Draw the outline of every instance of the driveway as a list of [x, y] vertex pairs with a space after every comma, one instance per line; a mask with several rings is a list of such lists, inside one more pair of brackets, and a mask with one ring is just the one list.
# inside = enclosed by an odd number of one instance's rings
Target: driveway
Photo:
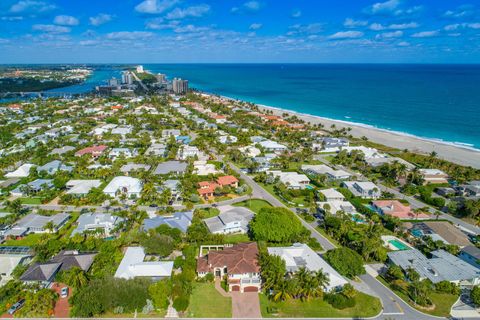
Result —
[[68, 286], [62, 283], [54, 283], [51, 288], [53, 290], [57, 293], [59, 297], [55, 305], [54, 310], [54, 317], [57, 318], [67, 318], [69, 317], [69, 313], [70, 307], [68, 300], [71, 296], [72, 294], [72, 290], [73, 289], [69, 288], [68, 296], [64, 298], [60, 297], [60, 293], [62, 288]]
[[232, 298], [232, 318], [236, 319], [239, 318], [261, 318], [260, 306], [259, 297], [259, 293], [251, 292], [239, 293], [241, 292], [231, 292], [230, 295]]

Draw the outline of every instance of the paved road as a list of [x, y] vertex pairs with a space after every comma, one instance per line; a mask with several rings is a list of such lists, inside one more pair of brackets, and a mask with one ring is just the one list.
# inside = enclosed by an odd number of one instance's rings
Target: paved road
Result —
[[148, 91], [148, 88], [146, 86], [140, 79], [136, 74], [135, 72], [131, 72], [131, 73], [135, 79], [145, 91]]

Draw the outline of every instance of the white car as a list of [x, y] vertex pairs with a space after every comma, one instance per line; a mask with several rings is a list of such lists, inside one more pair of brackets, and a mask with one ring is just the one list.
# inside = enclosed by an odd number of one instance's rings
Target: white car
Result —
[[68, 287], [63, 287], [61, 290], [60, 296], [61, 298], [65, 298], [68, 297], [69, 289]]

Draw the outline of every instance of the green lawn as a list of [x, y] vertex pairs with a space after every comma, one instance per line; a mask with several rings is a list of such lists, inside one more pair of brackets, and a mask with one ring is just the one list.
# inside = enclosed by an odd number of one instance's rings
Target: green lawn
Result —
[[42, 204], [41, 199], [39, 198], [19, 198], [19, 199], [23, 205], [24, 204], [38, 205]]
[[215, 288], [213, 283], [195, 283], [193, 289], [188, 310], [188, 317], [201, 318], [232, 318], [232, 305], [231, 298], [222, 296]]
[[356, 295], [356, 305], [351, 308], [347, 308], [342, 310], [336, 309], [322, 299], [313, 299], [309, 301], [291, 300], [280, 302], [274, 302], [269, 300], [265, 295], [261, 294], [260, 299], [261, 312], [263, 317], [275, 317], [314, 318], [320, 317], [339, 318], [343, 317], [352, 318], [372, 317], [378, 315], [382, 307], [379, 299], [373, 297], [360, 292]]
[[7, 240], [4, 244], [4, 245], [9, 246], [32, 246], [38, 243], [40, 239], [44, 234], [30, 234], [28, 235], [22, 239], [15, 240], [11, 239]]
[[381, 282], [388, 287], [407, 303], [411, 306], [420, 311], [429, 314], [436, 316], [445, 317], [449, 316], [452, 305], [458, 300], [458, 296], [450, 294], [440, 293], [431, 293], [430, 298], [436, 307], [432, 310], [426, 310], [415, 305], [413, 301], [403, 292], [394, 289], [389, 285], [387, 281], [380, 276], [376, 278]]
[[248, 200], [234, 204], [234, 206], [238, 206], [245, 207], [256, 213], [257, 213], [263, 208], [267, 207], [267, 208], [272, 206], [267, 202], [267, 201], [259, 199], [250, 199], [252, 200]]
[[231, 235], [226, 235], [225, 238], [225, 243], [230, 244], [234, 244], [251, 241], [249, 238], [246, 234], [233, 234]]

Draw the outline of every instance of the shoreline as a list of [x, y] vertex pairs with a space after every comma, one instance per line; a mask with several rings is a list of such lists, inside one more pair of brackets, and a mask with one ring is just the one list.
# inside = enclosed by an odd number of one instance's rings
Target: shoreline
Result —
[[[254, 103], [260, 110], [267, 110], [272, 111], [274, 115], [281, 115], [285, 113], [296, 116], [304, 121], [314, 124], [320, 123], [326, 128], [330, 127], [333, 123], [337, 128], [345, 128], [349, 127], [352, 129], [350, 133], [356, 137], [366, 136], [370, 141], [401, 150], [406, 149], [413, 152], [425, 154], [435, 151], [439, 158], [462, 165], [480, 169], [480, 150], [469, 146], [447, 141], [419, 137], [411, 134], [379, 128], [366, 124], [351, 122], [343, 120], [332, 119], [303, 113], [282, 108]], [[222, 95], [218, 95], [201, 91], [201, 93], [212, 96], [219, 96], [226, 99], [243, 102], [248, 102]]]

